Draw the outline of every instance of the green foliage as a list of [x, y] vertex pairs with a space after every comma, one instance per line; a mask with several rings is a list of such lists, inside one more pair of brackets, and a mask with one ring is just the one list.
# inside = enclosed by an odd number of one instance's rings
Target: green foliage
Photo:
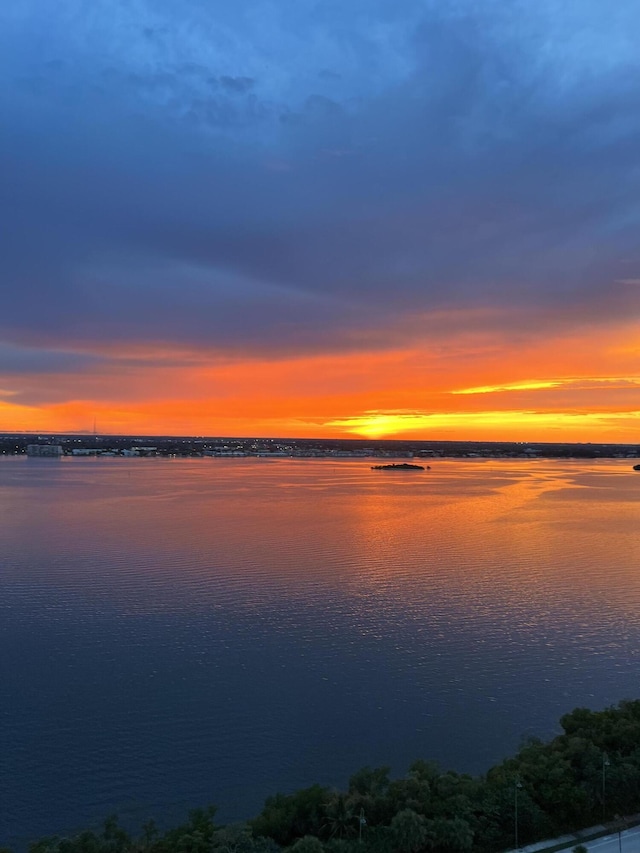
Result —
[[[132, 838], [119, 824], [115, 815], [108, 818], [99, 832], [85, 831], [73, 837], [46, 837], [30, 845], [29, 853], [279, 853], [281, 846], [294, 853], [493, 853], [513, 847], [516, 828], [520, 846], [601, 822], [604, 811], [606, 817], [636, 812], [640, 801], [640, 701], [625, 701], [597, 713], [580, 707], [561, 718], [562, 734], [547, 742], [529, 738], [515, 755], [489, 770], [484, 778], [443, 771], [434, 762], [415, 760], [404, 778], [389, 780], [389, 767], [364, 767], [351, 777], [346, 793], [315, 785], [289, 795], [279, 794], [268, 798], [261, 813], [247, 824], [214, 825], [215, 807], [194, 809], [185, 824], [161, 833], [152, 820], [143, 825], [140, 838]], [[581, 853], [585, 848], [579, 845], [572, 853]]]
[[372, 826], [385, 825], [389, 823], [396, 811], [389, 796], [391, 785], [389, 777], [390, 768], [386, 765], [375, 769], [368, 766], [358, 771], [350, 778], [348, 794], [353, 811], [358, 812], [362, 809], [366, 814], [367, 823]]
[[280, 849], [273, 840], [259, 836], [254, 836], [248, 824], [244, 823], [235, 823], [216, 829], [212, 840], [211, 849], [212, 853], [277, 853]]
[[[131, 845], [131, 839], [127, 832], [119, 826], [117, 815], [113, 814], [106, 818], [103, 825], [102, 838], [102, 844], [100, 845], [101, 853], [122, 853], [128, 849]], [[89, 845], [85, 853], [91, 853], [92, 847], [92, 840], [88, 837], [87, 840]]]
[[159, 831], [154, 820], [150, 819], [142, 825], [142, 841], [145, 846], [149, 846], [159, 835]]
[[391, 813], [396, 814], [405, 809], [410, 809], [415, 812], [426, 816], [432, 813], [433, 804], [431, 787], [428, 781], [417, 778], [410, 773], [408, 777], [404, 779], [394, 780], [390, 785], [386, 799]]
[[561, 717], [560, 722], [566, 736], [578, 736], [587, 740], [606, 753], [613, 752], [623, 755], [631, 754], [640, 744], [640, 700], [623, 700], [617, 707], [613, 706], [597, 713], [581, 707]]
[[461, 853], [472, 850], [474, 837], [473, 831], [467, 822], [460, 818], [447, 819], [439, 818], [429, 823], [429, 831], [432, 848], [439, 851], [455, 851]]
[[44, 837], [30, 844], [28, 849], [30, 853], [54, 853], [57, 851], [60, 839], [56, 836], [51, 836], [49, 837]]
[[358, 850], [362, 851], [362, 845], [356, 841], [343, 839], [334, 838], [324, 843], [324, 847], [325, 853], [354, 853]]
[[278, 794], [268, 798], [262, 811], [250, 824], [254, 834], [271, 838], [280, 846], [289, 846], [296, 840], [306, 835], [321, 836], [326, 825], [326, 803], [331, 799], [331, 791], [327, 788], [318, 785], [314, 785], [290, 795]]
[[387, 792], [390, 783], [389, 778], [390, 767], [386, 766], [374, 768], [368, 766], [361, 769], [351, 776], [349, 780], [349, 793], [375, 797], [382, 797]]
[[395, 849], [400, 853], [416, 853], [426, 845], [428, 836], [427, 821], [424, 817], [409, 809], [405, 809], [394, 816], [391, 822], [391, 831]]
[[116, 815], [111, 815], [104, 822], [101, 833], [97, 834], [91, 831], [85, 831], [71, 838], [54, 836], [41, 839], [29, 846], [29, 853], [128, 853], [132, 848], [133, 842], [128, 833], [120, 826]]
[[306, 835], [304, 837], [300, 838], [294, 843], [290, 849], [294, 853], [324, 853], [324, 849], [322, 844], [316, 836]]
[[209, 853], [212, 846], [215, 831], [214, 818], [216, 811], [216, 806], [209, 806], [205, 808], [198, 808], [190, 811], [188, 822], [168, 831], [165, 836], [153, 845], [153, 849], [163, 851], [171, 851], [171, 853]]
[[348, 796], [336, 791], [325, 805], [325, 827], [328, 833], [328, 838], [344, 839], [352, 837], [356, 834], [359, 819], [352, 809]]

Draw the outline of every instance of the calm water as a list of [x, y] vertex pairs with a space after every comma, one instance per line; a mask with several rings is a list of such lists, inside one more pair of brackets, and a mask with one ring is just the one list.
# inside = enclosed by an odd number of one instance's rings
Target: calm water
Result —
[[112, 810], [135, 823], [153, 815], [167, 822], [181, 820], [189, 807], [214, 801], [226, 821], [256, 814], [267, 795], [314, 783], [345, 785], [351, 772], [366, 764], [388, 764], [400, 775], [416, 757], [435, 758], [446, 768], [479, 773], [516, 748], [524, 734], [554, 734], [559, 716], [579, 704], [597, 708], [640, 693], [640, 479], [629, 460], [591, 463], [543, 461], [434, 461], [430, 472], [402, 474], [370, 471], [370, 461], [152, 460], [65, 460], [7, 459], [0, 461], [0, 844], [93, 825]]

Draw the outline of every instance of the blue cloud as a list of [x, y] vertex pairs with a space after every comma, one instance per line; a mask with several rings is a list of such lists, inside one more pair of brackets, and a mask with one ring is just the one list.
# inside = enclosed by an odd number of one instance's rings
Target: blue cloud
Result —
[[449, 307], [504, 306], [510, 323], [525, 330], [533, 315], [555, 324], [610, 322], [640, 309], [638, 290], [613, 283], [640, 276], [638, 249], [640, 95], [636, 83], [640, 64], [632, 37], [640, 23], [640, 8], [630, 0], [605, 9], [600, 2], [424, 2], [273, 0], [214, 4], [194, 0], [130, 4], [60, 0], [54, 9], [44, 0], [26, 0], [0, 10], [0, 104], [5, 118], [0, 155], [8, 180], [0, 224], [0, 248], [5, 258], [0, 338], [15, 343], [102, 340], [161, 340], [246, 349], [346, 347], [368, 335], [379, 345], [395, 343], [404, 319]]

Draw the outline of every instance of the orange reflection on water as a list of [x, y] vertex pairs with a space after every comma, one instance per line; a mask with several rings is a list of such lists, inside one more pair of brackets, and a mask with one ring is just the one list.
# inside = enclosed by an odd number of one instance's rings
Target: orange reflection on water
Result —
[[599, 621], [605, 605], [609, 616], [636, 623], [640, 589], [640, 547], [636, 533], [640, 519], [640, 482], [628, 460], [591, 463], [534, 460], [512, 461], [431, 461], [431, 471], [404, 474], [371, 470], [370, 460], [139, 460], [101, 459], [38, 463], [31, 459], [13, 462], [38, 475], [33, 484], [46, 495], [47, 513], [34, 515], [34, 492], [5, 486], [1, 493], [8, 566], [13, 548], [27, 563], [19, 570], [54, 588], [69, 585], [73, 595], [119, 607], [126, 613], [214, 610], [229, 605], [258, 613], [278, 602], [303, 609], [326, 598], [351, 612], [355, 624], [391, 625], [397, 618], [412, 620], [420, 631], [434, 619], [441, 629], [485, 619], [494, 626], [505, 623], [538, 624], [543, 631], [568, 612]]

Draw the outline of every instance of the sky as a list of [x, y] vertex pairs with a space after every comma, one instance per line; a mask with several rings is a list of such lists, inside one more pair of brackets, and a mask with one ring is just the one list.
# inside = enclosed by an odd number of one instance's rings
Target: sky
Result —
[[196, 435], [640, 442], [640, 3], [626, 0], [244, 0], [22, 0], [0, 4], [0, 430]]

